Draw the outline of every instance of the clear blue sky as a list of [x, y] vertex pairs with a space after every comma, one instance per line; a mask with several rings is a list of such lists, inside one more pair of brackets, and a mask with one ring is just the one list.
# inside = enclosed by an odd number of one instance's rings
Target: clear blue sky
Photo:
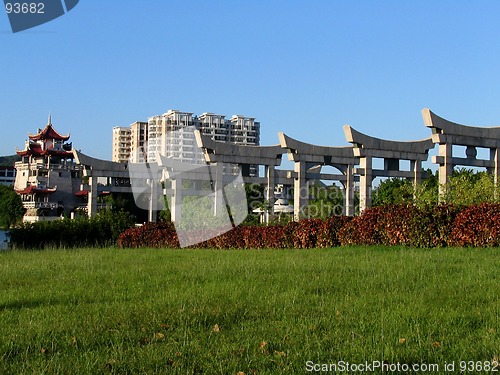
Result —
[[175, 109], [198, 113], [209, 111], [228, 115], [239, 114], [255, 117], [262, 123], [261, 145], [278, 144], [277, 132], [281, 131], [306, 142], [336, 146], [347, 145], [341, 126], [348, 124], [363, 132], [382, 138], [403, 140], [422, 139], [430, 135], [422, 120], [420, 110], [425, 107], [450, 120], [470, 125], [500, 126], [500, 1], [437, 0], [351, 1], [321, 0], [197, 0], [80, 0], [78, 6], [64, 16], [37, 28], [15, 34], [11, 33], [6, 13], [0, 10], [0, 127], [0, 155], [14, 154], [16, 147], [22, 148], [27, 134], [45, 125], [50, 111], [57, 131], [71, 134], [74, 146], [95, 157], [110, 159], [112, 126], [124, 125]]

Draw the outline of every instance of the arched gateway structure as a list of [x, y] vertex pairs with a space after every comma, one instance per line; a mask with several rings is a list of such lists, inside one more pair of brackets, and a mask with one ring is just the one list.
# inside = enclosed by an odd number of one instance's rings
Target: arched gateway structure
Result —
[[[351, 146], [338, 147], [318, 146], [299, 141], [279, 132], [280, 145], [270, 146], [249, 146], [215, 141], [196, 130], [194, 134], [197, 144], [203, 151], [204, 161], [213, 167], [210, 171], [215, 170], [215, 187], [224, 185], [222, 169], [236, 165], [241, 169], [244, 182], [265, 185], [266, 197], [272, 212], [274, 204], [274, 191], [277, 184], [294, 185], [294, 209], [295, 219], [299, 219], [301, 210], [309, 203], [308, 180], [328, 180], [341, 182], [345, 189], [345, 214], [351, 216], [355, 214], [354, 201], [355, 182], [359, 180], [360, 212], [371, 206], [371, 193], [373, 181], [376, 177], [395, 177], [411, 179], [415, 185], [425, 177], [421, 162], [428, 160], [428, 153], [435, 143], [439, 143], [439, 155], [434, 157], [432, 161], [439, 165], [441, 196], [455, 165], [483, 167], [493, 174], [498, 184], [500, 171], [500, 127], [484, 128], [460, 125], [443, 119], [426, 108], [421, 111], [425, 125], [432, 130], [432, 138], [415, 141], [395, 141], [376, 138], [359, 132], [348, 125], [344, 125], [344, 133]], [[106, 178], [106, 190], [118, 192], [133, 192], [131, 180], [138, 181], [140, 191], [150, 197], [149, 202], [150, 220], [154, 220], [153, 212], [159, 208], [153, 205], [158, 186], [152, 182], [160, 182], [162, 170], [172, 166], [172, 160], [163, 160], [160, 164], [154, 163], [137, 164], [131, 163], [117, 163], [96, 159], [73, 150], [74, 158], [85, 176], [89, 178], [88, 213], [91, 217], [97, 212], [98, 178]], [[294, 164], [294, 171], [278, 170], [284, 152]], [[181, 201], [183, 187], [178, 182], [167, 193], [173, 196], [174, 202]], [[453, 145], [466, 146], [466, 157], [453, 157]], [[490, 149], [490, 158], [486, 160], [477, 158], [477, 147]], [[338, 174], [321, 173], [322, 166], [331, 166], [339, 170]], [[383, 169], [373, 169], [373, 159], [383, 159]], [[400, 160], [410, 161], [410, 170], [402, 170]], [[265, 166], [265, 175], [261, 178], [255, 166]], [[174, 222], [181, 214], [172, 212]]]
[[[341, 182], [345, 189], [345, 214], [349, 216], [354, 215], [354, 178], [353, 169], [360, 159], [354, 156], [352, 146], [338, 147], [318, 146], [302, 142], [292, 138], [281, 132], [280, 131], [279, 136], [281, 147], [287, 150], [289, 160], [294, 162], [294, 216], [297, 221], [300, 215], [301, 209], [307, 205], [309, 196], [307, 180], [333, 180]], [[332, 166], [339, 170], [342, 174], [327, 174], [317, 173], [317, 169], [322, 166]]]
[[[269, 219], [269, 214], [273, 214], [274, 200], [274, 192], [276, 184], [282, 184], [287, 185], [291, 183], [291, 179], [287, 171], [275, 170], [281, 163], [283, 151], [280, 145], [270, 146], [261, 146], [241, 145], [230, 143], [217, 142], [208, 137], [201, 134], [198, 129], [194, 133], [197, 144], [203, 151], [205, 161], [209, 164], [236, 164], [240, 166], [242, 170], [242, 176], [245, 183], [250, 183], [261, 184], [265, 186], [265, 197], [269, 205], [271, 212], [266, 212], [266, 223]], [[265, 170], [265, 177], [251, 176], [248, 174], [252, 166], [264, 166]]]
[[[353, 144], [354, 155], [360, 158], [360, 168], [356, 168], [354, 173], [360, 175], [360, 212], [371, 206], [371, 199], [372, 181], [377, 177], [399, 177], [412, 179], [414, 184], [420, 183], [422, 176], [422, 162], [428, 159], [428, 151], [434, 146], [431, 138], [415, 141], [396, 141], [380, 139], [359, 132], [348, 125], [344, 125], [344, 131], [347, 141]], [[373, 169], [373, 158], [381, 158], [384, 162], [384, 168], [381, 170]], [[401, 170], [400, 160], [410, 160], [410, 171]]]
[[[106, 183], [100, 188], [110, 192], [123, 193], [133, 193], [129, 168], [130, 163], [120, 163], [94, 158], [84, 154], [76, 150], [72, 150], [77, 164], [82, 166], [83, 177], [87, 177], [89, 186], [87, 210], [89, 218], [97, 214], [97, 199], [99, 192], [98, 179], [105, 179]], [[146, 190], [148, 185], [147, 181], [151, 176], [151, 171], [147, 168], [142, 168], [138, 171], [145, 171], [142, 173], [135, 172], [134, 178], [138, 181], [143, 182]], [[149, 220], [153, 222], [154, 207], [149, 207]], [[149, 200], [153, 204], [154, 200]]]
[[[440, 117], [435, 114], [427, 108], [423, 108], [422, 113], [424, 123], [427, 127], [432, 129], [432, 142], [439, 144], [439, 155], [433, 157], [433, 163], [438, 164], [439, 168], [440, 198], [442, 198], [445, 192], [447, 182], [452, 174], [454, 166], [460, 165], [462, 166], [485, 167], [489, 173], [492, 173], [496, 184], [498, 183], [500, 160], [500, 127], [480, 127], [466, 126], [451, 122]], [[453, 145], [466, 146], [466, 157], [453, 157]], [[489, 160], [477, 159], [477, 147], [485, 148], [490, 150], [490, 156]]]

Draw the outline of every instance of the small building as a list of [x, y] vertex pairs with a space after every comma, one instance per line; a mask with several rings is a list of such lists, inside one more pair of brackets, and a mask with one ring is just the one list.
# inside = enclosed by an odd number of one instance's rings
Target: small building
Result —
[[81, 167], [75, 163], [72, 148], [72, 144], [67, 142], [71, 135], [62, 135], [55, 130], [49, 117], [47, 125], [35, 134], [29, 134], [23, 150], [17, 150], [17, 154], [21, 157], [21, 161], [15, 163], [16, 175], [14, 186], [17, 193], [21, 196], [23, 204], [27, 211], [23, 220], [30, 222], [59, 219], [65, 216], [69, 217], [71, 213], [81, 202], [79, 197], [74, 194], [80, 190], [81, 178]]
[[0, 185], [13, 186], [15, 182], [15, 177], [16, 173], [14, 166], [0, 166]]

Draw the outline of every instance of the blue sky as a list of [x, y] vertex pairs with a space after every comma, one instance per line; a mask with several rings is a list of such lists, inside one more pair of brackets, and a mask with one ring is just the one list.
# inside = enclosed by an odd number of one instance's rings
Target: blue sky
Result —
[[71, 134], [74, 146], [95, 157], [110, 159], [112, 126], [124, 125], [175, 109], [201, 114], [208, 111], [227, 115], [240, 114], [255, 117], [261, 122], [261, 145], [278, 144], [277, 132], [282, 131], [305, 142], [335, 146], [347, 145], [342, 128], [343, 124], [350, 124], [358, 130], [380, 138], [406, 140], [426, 138], [431, 134], [423, 124], [420, 111], [425, 107], [450, 120], [469, 125], [500, 126], [500, 30], [498, 1], [422, 0], [373, 1], [299, 0], [197, 0], [80, 0], [78, 6], [64, 16], [34, 29], [12, 34], [5, 11], [0, 11], [0, 126], [3, 131], [0, 140], [0, 155], [14, 154], [16, 147], [22, 148], [27, 134], [45, 125], [50, 111], [57, 131]]

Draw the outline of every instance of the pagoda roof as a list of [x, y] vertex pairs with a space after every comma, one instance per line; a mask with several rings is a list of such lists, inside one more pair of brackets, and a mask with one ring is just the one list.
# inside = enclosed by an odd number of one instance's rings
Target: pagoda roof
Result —
[[42, 155], [43, 150], [40, 144], [36, 143], [30, 143], [28, 147], [25, 148], [27, 149], [22, 150], [18, 150], [16, 151], [17, 155], [23, 156], [28, 155]]
[[71, 135], [62, 135], [57, 132], [53, 127], [52, 123], [51, 122], [51, 116], [49, 116], [48, 123], [45, 127], [45, 128], [41, 130], [36, 134], [28, 134], [28, 135], [31, 140], [35, 140], [52, 139], [65, 141], [69, 139]]
[[73, 157], [73, 152], [68, 150], [60, 149], [56, 149], [52, 146], [45, 150], [43, 150], [42, 145], [34, 142], [30, 142], [29, 146], [24, 150], [20, 150], [16, 151], [17, 155], [23, 156], [30, 155], [36, 156], [55, 155]]
[[[89, 192], [89, 191], [85, 189], [83, 190], [78, 191], [73, 195], [81, 197], [85, 197], [88, 196]], [[103, 191], [98, 194], [99, 197], [106, 196], [112, 194], [108, 191]]]
[[51, 188], [40, 188], [36, 186], [31, 185], [23, 189], [19, 190], [15, 189], [18, 194], [23, 194], [27, 195], [40, 193], [38, 194], [47, 194], [54, 193], [57, 189], [57, 187]]

